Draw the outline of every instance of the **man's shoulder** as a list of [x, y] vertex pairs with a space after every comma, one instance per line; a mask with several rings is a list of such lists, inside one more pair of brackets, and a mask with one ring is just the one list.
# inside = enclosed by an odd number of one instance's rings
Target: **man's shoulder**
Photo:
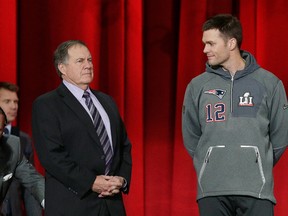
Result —
[[[36, 106], [48, 106], [49, 104], [53, 104], [62, 97], [66, 95], [67, 93], [65, 93], [65, 87], [61, 86], [60, 86], [57, 88], [47, 92], [40, 95], [35, 99], [33, 103], [33, 107]], [[66, 91], [68, 92], [68, 90]]]
[[20, 129], [19, 135], [21, 138], [30, 139], [31, 139], [30, 135], [27, 133], [21, 130]]
[[217, 75], [212, 73], [206, 72], [204, 72], [200, 74], [193, 78], [188, 85], [189, 89], [190, 88], [193, 86], [193, 90], [194, 89], [202, 88], [205, 84], [211, 80], [213, 80], [216, 76], [217, 78]]
[[99, 95], [105, 97], [111, 97], [111, 96], [101, 91], [93, 89], [90, 88], [91, 91], [94, 95], [98, 96]]
[[20, 145], [20, 138], [17, 136], [11, 134], [9, 135], [6, 137], [5, 136], [6, 140], [5, 138], [7, 144], [13, 148], [17, 148], [18, 149]]
[[36, 100], [40, 100], [50, 98], [55, 96], [57, 91], [57, 89], [56, 89], [49, 91], [42, 94], [37, 97]]
[[205, 71], [206, 72], [201, 73], [197, 75], [191, 79], [191, 82], [197, 82], [202, 81], [209, 80], [214, 77], [217, 76], [216, 74]]
[[256, 73], [255, 74], [259, 75], [259, 77], [269, 78], [277, 80], [279, 79], [274, 73], [265, 69], [261, 67], [260, 67], [256, 70], [255, 71]]
[[18, 143], [20, 142], [20, 138], [18, 136], [11, 134], [7, 137], [7, 142], [12, 142], [15, 143], [13, 142]]
[[97, 97], [98, 100], [100, 97], [100, 101], [101, 99], [106, 101], [109, 102], [115, 103], [113, 97], [101, 91], [96, 90], [92, 89], [91, 88], [91, 92]]
[[256, 80], [261, 83], [265, 86], [269, 87], [270, 86], [273, 90], [276, 87], [281, 80], [273, 73], [263, 68], [259, 68], [251, 74], [255, 80]]
[[21, 138], [27, 139], [31, 139], [30, 135], [27, 133], [21, 130], [17, 127], [16, 126], [12, 126], [11, 130], [11, 134]]

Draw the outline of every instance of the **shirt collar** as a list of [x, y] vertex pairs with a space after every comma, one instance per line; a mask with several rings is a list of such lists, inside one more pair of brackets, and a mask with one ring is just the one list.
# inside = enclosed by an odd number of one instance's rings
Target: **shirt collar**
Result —
[[[82, 100], [83, 94], [84, 94], [84, 90], [75, 85], [70, 83], [65, 80], [63, 80], [63, 83], [69, 90], [79, 101]], [[88, 87], [87, 91], [91, 94], [91, 91], [89, 87]]]

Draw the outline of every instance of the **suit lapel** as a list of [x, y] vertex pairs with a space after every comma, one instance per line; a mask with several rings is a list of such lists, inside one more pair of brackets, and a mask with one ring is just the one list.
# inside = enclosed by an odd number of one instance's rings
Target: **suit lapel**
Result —
[[69, 107], [86, 127], [89, 134], [92, 138], [99, 146], [102, 151], [103, 151], [100, 141], [97, 135], [92, 121], [89, 115], [83, 107], [70, 91], [68, 90], [64, 84], [62, 84], [58, 87], [57, 92], [62, 99], [65, 104]]

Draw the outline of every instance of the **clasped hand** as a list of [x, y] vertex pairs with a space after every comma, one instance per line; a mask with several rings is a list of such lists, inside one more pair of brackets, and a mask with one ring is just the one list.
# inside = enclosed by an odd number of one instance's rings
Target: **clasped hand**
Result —
[[99, 197], [113, 196], [118, 193], [119, 193], [124, 183], [124, 178], [119, 176], [110, 176], [101, 175], [97, 176], [93, 184], [92, 189], [95, 192], [99, 193]]

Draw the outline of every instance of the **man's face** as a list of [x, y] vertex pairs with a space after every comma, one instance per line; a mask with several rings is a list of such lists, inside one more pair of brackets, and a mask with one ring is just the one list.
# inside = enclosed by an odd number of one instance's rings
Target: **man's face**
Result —
[[5, 124], [5, 118], [3, 114], [1, 112], [0, 114], [0, 137], [1, 139], [4, 130]]
[[64, 63], [59, 64], [59, 68], [62, 74], [62, 78], [68, 82], [73, 84], [79, 87], [84, 90], [86, 89], [93, 79], [94, 74], [93, 73], [93, 66], [92, 59], [91, 55], [89, 51], [86, 46], [80, 45], [76, 45], [71, 47], [68, 49], [68, 56], [69, 54], [68, 60]]
[[17, 116], [18, 108], [18, 104], [19, 100], [16, 92], [11, 91], [1, 88], [0, 91], [0, 106], [4, 111], [7, 117], [7, 120], [10, 124], [10, 122], [14, 121]]
[[229, 47], [224, 39], [221, 35], [220, 31], [215, 29], [211, 29], [211, 30], [204, 31], [203, 34], [202, 40], [205, 46], [203, 51], [207, 56], [208, 60], [208, 64], [212, 66], [221, 65], [225, 67], [225, 63], [226, 65], [229, 60], [230, 56], [230, 51]]

